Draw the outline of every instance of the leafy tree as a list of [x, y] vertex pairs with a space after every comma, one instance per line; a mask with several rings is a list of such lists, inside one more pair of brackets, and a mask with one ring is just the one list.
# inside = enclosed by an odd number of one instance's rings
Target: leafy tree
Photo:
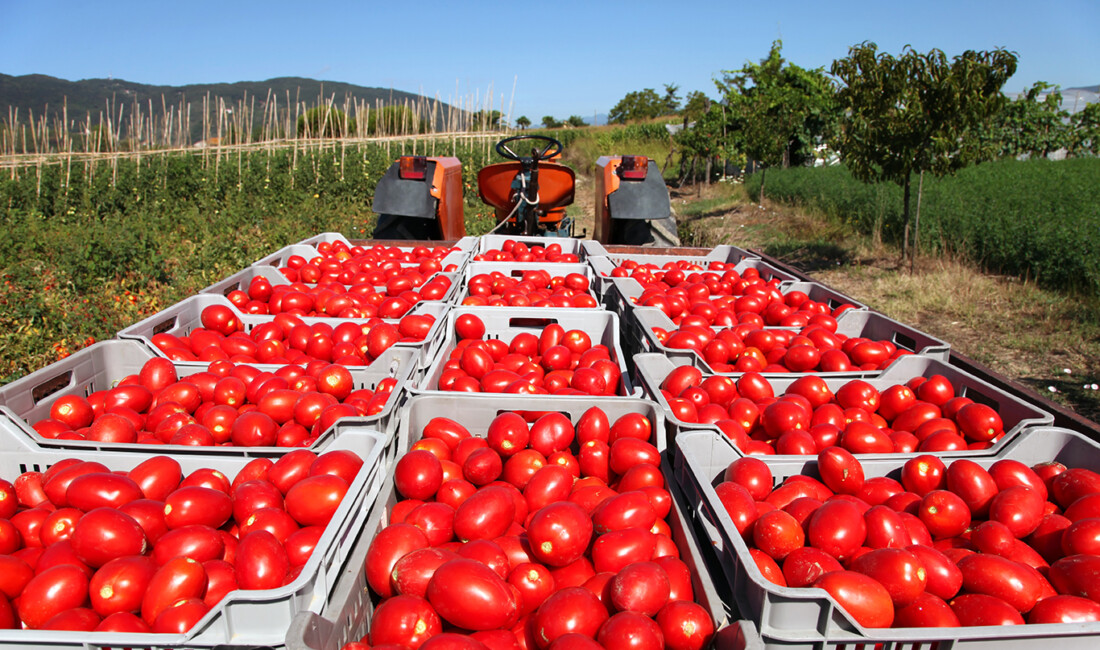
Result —
[[[786, 61], [781, 55], [782, 42], [777, 40], [772, 45], [769, 55], [758, 63], [747, 63], [738, 71], [724, 71], [723, 78], [715, 83], [725, 96], [728, 109], [741, 128], [739, 134], [745, 154], [765, 166], [778, 166], [785, 168], [811, 158], [814, 145], [833, 134], [838, 117], [834, 88], [822, 69], [807, 70]], [[765, 186], [761, 183], [761, 200]]]
[[709, 110], [709, 107], [712, 101], [706, 94], [700, 91], [693, 91], [688, 95], [681, 114], [686, 123], [697, 119]]
[[566, 125], [577, 128], [585, 127], [586, 123], [583, 118], [577, 115], [571, 115], [566, 121]]
[[307, 135], [314, 138], [340, 138], [355, 132], [356, 128], [355, 118], [346, 119], [345, 111], [329, 106], [317, 106], [306, 111], [303, 115], [299, 115], [297, 122], [297, 135], [301, 137]]
[[517, 118], [516, 120], [516, 124], [521, 130], [525, 130], [531, 126], [531, 120], [524, 115]]
[[664, 84], [665, 94], [663, 101], [663, 114], [672, 114], [677, 113], [680, 109], [680, 100], [678, 95], [679, 85], [674, 84]]
[[479, 131], [483, 129], [492, 130], [499, 128], [502, 115], [501, 111], [495, 110], [487, 111], [483, 110], [479, 110], [471, 114], [470, 123], [470, 130]]
[[[1002, 49], [986, 52], [966, 51], [949, 62], [943, 52], [935, 49], [923, 55], [906, 46], [899, 58], [878, 51], [875, 43], [866, 42], [850, 48], [848, 57], [834, 61], [831, 72], [842, 83], [838, 95], [843, 112], [838, 142], [841, 156], [854, 176], [865, 182], [892, 181], [903, 187], [904, 255], [908, 255], [911, 181], [914, 174], [928, 172], [943, 176], [989, 157], [990, 152], [979, 133], [1001, 109], [1005, 100], [1000, 89], [1016, 70], [1017, 54]], [[919, 232], [920, 188], [915, 230]]]
[[1004, 157], [1014, 157], [1025, 155], [1044, 157], [1057, 150], [1070, 145], [1069, 113], [1061, 109], [1062, 96], [1057, 88], [1045, 82], [1037, 82], [1027, 92], [1011, 102], [1007, 102], [995, 119], [991, 129], [992, 145], [998, 149], [997, 155]]
[[1081, 111], [1073, 115], [1071, 119], [1072, 129], [1070, 140], [1070, 151], [1072, 155], [1078, 156], [1090, 154], [1095, 155], [1100, 155], [1100, 103], [1093, 103], [1088, 105]]
[[564, 124], [552, 116], [548, 115], [542, 118], [541, 122], [544, 128], [560, 128]]
[[608, 115], [608, 122], [614, 124], [624, 124], [631, 121], [650, 119], [666, 114], [666, 103], [652, 88], [647, 88], [640, 91], [633, 91], [629, 93], [612, 108]]
[[[703, 96], [705, 108], [695, 114], [692, 125], [683, 129], [674, 138], [674, 142], [683, 154], [702, 158], [708, 162], [718, 158], [744, 165], [745, 159], [740, 149], [737, 137], [739, 130], [727, 107]], [[707, 179], [709, 183], [709, 166]]]

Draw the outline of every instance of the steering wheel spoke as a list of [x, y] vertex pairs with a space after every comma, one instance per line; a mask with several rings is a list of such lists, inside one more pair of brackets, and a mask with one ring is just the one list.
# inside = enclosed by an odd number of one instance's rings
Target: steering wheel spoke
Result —
[[547, 143], [540, 151], [536, 146], [532, 151], [533, 159], [538, 162], [549, 160], [561, 153], [563, 146], [561, 142], [548, 136], [529, 134], [515, 136], [499, 141], [496, 146], [497, 153], [502, 157], [509, 160], [518, 161], [524, 159], [511, 149], [508, 145], [514, 142], [530, 140]]

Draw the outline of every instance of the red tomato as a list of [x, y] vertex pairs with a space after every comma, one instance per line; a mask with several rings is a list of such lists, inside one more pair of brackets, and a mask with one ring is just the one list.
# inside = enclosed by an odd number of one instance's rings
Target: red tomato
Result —
[[944, 539], [955, 537], [961, 534], [969, 527], [971, 519], [971, 513], [964, 500], [952, 491], [942, 490], [935, 490], [926, 494], [923, 498], [918, 509], [918, 517], [927, 527], [933, 538]]
[[850, 566], [851, 570], [870, 576], [883, 585], [888, 592], [895, 608], [905, 607], [914, 601], [926, 589], [927, 573], [922, 562], [913, 554], [903, 549], [895, 548], [883, 548], [868, 552], [854, 559]]
[[139, 612], [147, 588], [158, 567], [150, 558], [141, 556], [129, 556], [112, 560], [99, 569], [91, 579], [89, 587], [90, 602], [94, 610], [103, 618], [118, 612]]
[[593, 533], [593, 522], [583, 508], [571, 502], [565, 501], [549, 504], [540, 509], [531, 517], [527, 527], [527, 535], [530, 542], [532, 555], [541, 562], [554, 567], [561, 567], [576, 561], [582, 557], [587, 549]]
[[286, 511], [302, 526], [319, 525], [326, 526], [337, 510], [349, 487], [343, 478], [328, 473], [308, 477], [298, 482], [287, 492], [285, 502]]
[[393, 474], [395, 486], [400, 494], [407, 498], [425, 500], [433, 497], [438, 490], [443, 480], [443, 470], [439, 459], [429, 452], [422, 450], [413, 450], [402, 456], [396, 463]]
[[946, 471], [947, 489], [961, 497], [968, 507], [975, 518], [983, 519], [987, 516], [991, 502], [998, 491], [998, 486], [988, 471], [973, 461], [966, 459], [957, 459], [948, 466]]
[[858, 507], [849, 501], [837, 500], [829, 500], [816, 510], [810, 518], [806, 531], [806, 541], [812, 546], [820, 549], [843, 561], [853, 555], [863, 544], [867, 533], [867, 529], [863, 514]]
[[890, 627], [894, 618], [894, 608], [889, 593], [885, 587], [871, 577], [851, 571], [839, 571], [823, 575], [814, 583], [812, 587], [825, 589], [838, 603], [860, 626], [873, 628]]
[[74, 527], [70, 540], [74, 551], [83, 562], [93, 568], [101, 567], [112, 559], [132, 555], [143, 555], [148, 547], [144, 531], [138, 522], [128, 515], [114, 508], [96, 508], [82, 516]]
[[1100, 621], [1100, 603], [1085, 598], [1069, 595], [1057, 595], [1041, 599], [1028, 614], [1027, 621], [1030, 624], [1059, 623], [1083, 623]]
[[663, 634], [658, 624], [651, 618], [638, 612], [628, 611], [622, 611], [610, 617], [601, 626], [597, 634], [596, 639], [600, 646], [609, 650], [625, 650], [629, 649], [648, 650], [661, 650], [664, 646]]
[[949, 604], [963, 626], [1014, 625], [1024, 624], [1024, 620], [1016, 610], [1006, 602], [998, 598], [984, 594], [965, 594], [952, 599]]
[[862, 464], [848, 451], [839, 447], [830, 447], [818, 453], [818, 470], [824, 483], [832, 490], [839, 494], [857, 494], [863, 489], [864, 475]]
[[391, 575], [395, 565], [401, 558], [415, 550], [429, 547], [428, 539], [421, 530], [410, 524], [397, 523], [383, 528], [375, 537], [368, 548], [365, 563], [367, 580], [372, 591], [387, 599], [395, 594], [391, 584]]
[[427, 599], [443, 620], [466, 630], [485, 630], [511, 627], [517, 621], [519, 603], [513, 588], [490, 568], [474, 560], [456, 559], [442, 565], [436, 570], [427, 586]]
[[795, 518], [783, 510], [775, 510], [759, 516], [752, 528], [754, 544], [757, 548], [776, 560], [782, 560], [793, 550], [804, 545], [805, 534]]
[[797, 588], [808, 587], [820, 577], [827, 573], [844, 569], [837, 559], [825, 551], [812, 547], [803, 547], [794, 550], [784, 559], [782, 567], [782, 576], [785, 581], [786, 586]]
[[534, 641], [539, 648], [547, 648], [561, 636], [571, 633], [575, 633], [594, 639], [603, 624], [608, 618], [608, 611], [596, 596], [582, 587], [568, 587], [555, 592], [543, 602], [534, 615]]
[[13, 603], [20, 620], [33, 630], [39, 628], [55, 616], [67, 610], [83, 606], [88, 593], [88, 577], [81, 568], [72, 565], [62, 564], [42, 571], [28, 582], [22, 593]]
[[375, 609], [371, 618], [369, 629], [369, 642], [372, 647], [396, 645], [414, 650], [418, 648], [428, 639], [442, 633], [442, 623], [438, 615], [425, 598], [409, 595], [398, 595], [382, 601]]
[[921, 593], [911, 604], [896, 610], [893, 627], [957, 627], [961, 625], [960, 621], [951, 608], [943, 599], [929, 592]]
[[207, 577], [201, 563], [184, 556], [177, 556], [160, 567], [151, 579], [143, 597], [141, 608], [141, 616], [147, 625], [151, 625], [164, 610], [181, 600], [200, 597], [207, 586]]

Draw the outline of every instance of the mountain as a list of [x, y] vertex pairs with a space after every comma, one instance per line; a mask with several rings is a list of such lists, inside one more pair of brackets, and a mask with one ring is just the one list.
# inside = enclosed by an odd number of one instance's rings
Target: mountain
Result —
[[[295, 77], [281, 77], [262, 81], [166, 86], [143, 84], [117, 79], [90, 79], [71, 81], [40, 74], [13, 76], [0, 73], [0, 115], [7, 119], [7, 106], [18, 108], [21, 122], [31, 113], [40, 117], [47, 108], [51, 117], [59, 114], [66, 103], [70, 119], [82, 119], [90, 112], [94, 122], [99, 113], [106, 111], [109, 104], [129, 110], [135, 101], [147, 111], [151, 100], [154, 112], [160, 114], [162, 104], [178, 107], [182, 101], [190, 103], [200, 111], [204, 98], [209, 94], [211, 98], [220, 97], [228, 104], [235, 105], [247, 95], [251, 104], [253, 97], [258, 111], [267, 99], [269, 91], [276, 96], [280, 110], [287, 105], [288, 92], [291, 103], [299, 101], [311, 106], [317, 105], [322, 97], [326, 101], [334, 96], [336, 105], [341, 107], [347, 95], [374, 108], [379, 101], [385, 104], [413, 104], [421, 99], [419, 95], [398, 90]], [[446, 114], [449, 106], [441, 104], [441, 113]], [[429, 103], [435, 99], [423, 98]]]

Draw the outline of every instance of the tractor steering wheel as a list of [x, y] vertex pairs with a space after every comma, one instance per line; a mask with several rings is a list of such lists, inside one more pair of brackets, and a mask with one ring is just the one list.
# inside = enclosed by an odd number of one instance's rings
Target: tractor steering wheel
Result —
[[495, 151], [503, 158], [514, 161], [521, 161], [524, 157], [518, 155], [508, 147], [508, 144], [517, 141], [527, 140], [546, 141], [546, 146], [540, 151], [533, 150], [534, 156], [533, 160], [537, 162], [540, 161], [550, 160], [561, 153], [563, 146], [561, 142], [551, 137], [540, 135], [517, 135], [500, 141], [496, 144]]

